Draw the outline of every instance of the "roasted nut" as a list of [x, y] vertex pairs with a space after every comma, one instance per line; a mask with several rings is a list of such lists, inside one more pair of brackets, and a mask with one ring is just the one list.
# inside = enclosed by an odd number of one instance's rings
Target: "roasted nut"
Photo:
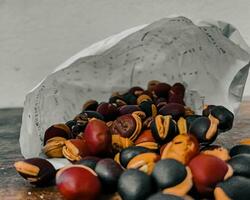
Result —
[[65, 199], [70, 200], [94, 200], [98, 199], [99, 196], [101, 191], [101, 184], [98, 178], [96, 173], [90, 168], [82, 165], [73, 165], [71, 166], [65, 167], [59, 170], [56, 175], [56, 181], [57, 187], [59, 191], [63, 196]]
[[161, 190], [165, 190], [162, 192], [173, 194], [179, 196], [183, 196], [187, 194], [190, 189], [191, 189], [193, 184], [192, 181], [192, 175], [190, 169], [178, 161], [177, 161], [173, 159], [165, 159], [157, 162], [152, 173], [152, 177], [153, 177], [157, 185], [157, 187]]
[[158, 142], [157, 144], [154, 138], [150, 129], [147, 129], [143, 131], [135, 141], [135, 145], [138, 146], [146, 147], [147, 148], [153, 150], [157, 150], [159, 147]]
[[81, 113], [88, 116], [86, 117], [89, 119], [95, 118], [103, 121], [104, 120], [104, 116], [100, 113], [96, 111], [86, 110]]
[[223, 106], [215, 106], [211, 111], [211, 115], [215, 118], [219, 120], [218, 129], [221, 131], [219, 132], [224, 132], [229, 130], [231, 129], [233, 125], [234, 117], [233, 113]]
[[87, 101], [83, 104], [82, 111], [89, 110], [96, 111], [97, 107], [98, 107], [98, 102], [96, 100], [92, 100], [92, 99]]
[[97, 108], [97, 112], [99, 112], [103, 117], [104, 115], [104, 120], [107, 121], [113, 121], [118, 115], [118, 111], [117, 107], [112, 104], [104, 102], [102, 103], [100, 103]]
[[138, 96], [137, 101], [137, 105], [140, 105], [142, 102], [147, 101], [152, 101], [152, 98], [148, 95], [144, 94], [140, 94], [142, 95]]
[[145, 200], [186, 200], [183, 198], [175, 195], [169, 194], [165, 194], [161, 192], [157, 192], [159, 193], [156, 193], [152, 195], [148, 198]]
[[224, 180], [229, 177], [232, 173], [232, 170], [225, 162], [218, 158], [214, 156], [202, 154], [199, 154], [199, 155], [195, 157], [190, 161], [188, 166], [190, 167], [193, 177], [193, 179], [195, 187], [200, 194], [208, 197], [211, 196], [216, 185], [218, 183]]
[[45, 155], [51, 158], [59, 158], [63, 157], [63, 155], [62, 151], [63, 147], [65, 144], [66, 139], [61, 137], [54, 137], [52, 138], [48, 140], [47, 140], [46, 144], [43, 148], [43, 151]]
[[89, 155], [89, 151], [87, 147], [86, 141], [82, 139], [73, 139], [65, 141], [65, 145], [62, 150], [63, 155], [69, 160], [72, 161], [78, 161], [85, 157], [85, 156]]
[[84, 137], [86, 141], [87, 146], [91, 155], [98, 155], [102, 154], [102, 155], [110, 151], [111, 147], [112, 138], [111, 137], [108, 126], [102, 121], [97, 119], [94, 119], [90, 120], [85, 129], [85, 132]]
[[164, 106], [159, 110], [159, 114], [162, 115], [166, 116], [167, 115], [171, 115], [174, 120], [179, 121], [177, 120], [181, 117], [184, 117], [185, 115], [185, 107], [183, 105], [176, 103], [170, 103]]
[[218, 127], [219, 122], [217, 119], [210, 115], [208, 116], [210, 117], [200, 117], [193, 121], [189, 128], [189, 133], [193, 135], [197, 138], [200, 143], [206, 145], [212, 143], [216, 138], [218, 134], [217, 125]]
[[250, 145], [236, 145], [231, 148], [229, 153], [231, 157], [232, 157], [239, 154], [250, 154]]
[[163, 144], [170, 141], [178, 134], [178, 130], [177, 126], [175, 122], [170, 115], [165, 116], [161, 115], [157, 115], [151, 124], [151, 129], [153, 136], [155, 139], [159, 144]]
[[161, 158], [162, 159], [171, 158], [181, 162], [182, 164], [187, 165], [191, 159], [199, 153], [199, 144], [197, 140], [194, 136], [181, 134], [177, 136], [162, 149]]
[[131, 159], [127, 165], [127, 169], [135, 168], [140, 170], [148, 174], [151, 174], [155, 165], [155, 164], [159, 159], [160, 161], [160, 156], [158, 154], [150, 152], [146, 153], [142, 153], [138, 155], [137, 155]]
[[147, 86], [147, 90], [151, 92], [153, 91], [156, 85], [160, 83], [160, 82], [156, 80], [152, 80], [148, 82]]
[[202, 115], [207, 117], [211, 114], [211, 110], [215, 108], [217, 106], [213, 105], [204, 105], [202, 113]]
[[219, 158], [224, 161], [228, 161], [230, 158], [229, 151], [225, 148], [221, 146], [215, 145], [210, 145], [212, 146], [207, 146], [201, 150], [201, 153], [209, 155], [212, 155], [218, 158]]
[[129, 114], [123, 115], [117, 118], [113, 123], [110, 129], [111, 132], [114, 136], [114, 134], [118, 134], [122, 136], [123, 137], [129, 138], [132, 141], [136, 139], [140, 132], [142, 127], [142, 122], [140, 117], [136, 114], [132, 113], [133, 114]]
[[48, 186], [53, 183], [56, 172], [56, 171], [52, 164], [46, 160], [41, 158], [32, 158], [21, 161], [18, 161], [14, 163], [14, 166], [16, 170], [22, 177], [26, 179], [32, 184], [38, 186]]
[[44, 136], [44, 145], [46, 144], [47, 140], [48, 140], [54, 137], [62, 137], [66, 139], [70, 139], [70, 135], [71, 131], [69, 127], [67, 125], [63, 124], [55, 124], [53, 125], [46, 130]]
[[233, 169], [233, 175], [240, 176], [242, 176], [250, 178], [250, 154], [240, 154], [235, 156], [228, 161], [228, 163]]
[[122, 198], [124, 200], [135, 200], [146, 199], [152, 192], [153, 185], [152, 182], [151, 177], [145, 173], [136, 169], [130, 169], [124, 172], [123, 172], [118, 181], [118, 192]]
[[117, 186], [118, 180], [123, 171], [123, 170], [119, 164], [112, 159], [110, 158], [106, 158], [101, 160], [96, 164], [95, 170], [102, 184], [104, 193], [112, 193], [116, 191], [117, 190]]
[[125, 105], [120, 107], [119, 106], [118, 112], [119, 110], [119, 116], [129, 114], [131, 114], [136, 111], [141, 111], [140, 107], [137, 105]]
[[144, 113], [145, 113], [147, 117], [151, 117], [149, 116], [155, 117], [157, 114], [157, 108], [153, 102], [148, 100], [149, 101], [143, 101], [142, 104], [141, 102], [139, 106]]
[[124, 98], [119, 93], [116, 93], [112, 94], [112, 95], [109, 99], [109, 103], [110, 103], [117, 106], [118, 108], [124, 105], [127, 105], [127, 103], [126, 103]]
[[156, 84], [154, 88], [153, 89], [153, 93], [158, 97], [168, 98], [168, 94], [170, 89], [171, 89], [171, 86], [169, 84], [165, 83], [161, 82], [163, 83], [160, 83]]
[[129, 138], [125, 138], [119, 135], [112, 135], [112, 148], [114, 152], [119, 152], [123, 149], [134, 145], [134, 144]]
[[74, 164], [87, 166], [88, 167], [92, 169], [93, 170], [95, 170], [95, 167], [97, 163], [100, 159], [99, 157], [91, 156], [86, 156], [80, 160], [75, 162]]
[[173, 95], [178, 96], [183, 99], [185, 95], [185, 86], [181, 83], [176, 83], [170, 88], [169, 92], [169, 96]]
[[250, 179], [248, 178], [243, 177], [239, 176], [233, 176], [225, 181], [218, 184], [215, 189], [214, 192], [214, 194], [215, 200], [248, 200], [250, 196]]
[[140, 154], [150, 152], [152, 152], [147, 148], [139, 146], [131, 146], [127, 148], [125, 148], [120, 152], [119, 159], [119, 163], [121, 163], [121, 164], [125, 169], [127, 166], [127, 165], [132, 158]]

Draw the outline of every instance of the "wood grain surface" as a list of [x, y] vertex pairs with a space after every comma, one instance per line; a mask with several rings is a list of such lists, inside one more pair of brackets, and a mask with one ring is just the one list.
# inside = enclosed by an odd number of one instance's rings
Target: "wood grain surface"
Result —
[[[13, 166], [13, 163], [18, 160], [22, 160], [23, 158], [20, 152], [19, 139], [19, 135], [21, 124], [22, 108], [16, 108], [14, 109], [1, 109], [0, 112], [0, 181], [0, 200], [39, 200], [43, 199], [50, 200], [63, 200], [62, 196], [58, 192], [56, 187], [37, 188], [32, 186], [20, 176], [16, 172]], [[250, 137], [250, 101], [246, 101], [241, 104], [239, 113], [236, 116], [234, 126], [232, 130], [228, 132], [221, 134], [215, 142], [228, 148], [237, 143], [243, 138]], [[105, 196], [100, 199], [118, 199], [110, 196]]]

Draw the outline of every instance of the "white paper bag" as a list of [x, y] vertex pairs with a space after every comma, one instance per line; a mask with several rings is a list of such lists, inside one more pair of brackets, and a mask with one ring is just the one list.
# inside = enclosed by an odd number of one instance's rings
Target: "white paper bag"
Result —
[[222, 104], [231, 110], [236, 111], [241, 100], [249, 69], [249, 48], [241, 37], [238, 31], [232, 25], [222, 22], [203, 22], [198, 25], [184, 17], [162, 19], [151, 24], [139, 26], [108, 38], [89, 47], [71, 58], [59, 67], [32, 90], [27, 94], [24, 107], [23, 118], [20, 137], [21, 152], [26, 158], [40, 155], [43, 142], [44, 131], [53, 124], [68, 121], [81, 111], [82, 104], [89, 99], [95, 99], [101, 101], [107, 100], [112, 91], [126, 89], [136, 85], [145, 87], [149, 80], [157, 80], [171, 84], [181, 81], [186, 87], [187, 91], [185, 97], [185, 102], [199, 113], [203, 104]]

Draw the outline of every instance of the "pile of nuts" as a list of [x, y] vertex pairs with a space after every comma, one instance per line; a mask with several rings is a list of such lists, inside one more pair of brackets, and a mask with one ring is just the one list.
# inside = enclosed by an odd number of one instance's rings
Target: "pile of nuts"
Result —
[[149, 82], [146, 90], [140, 87], [132, 87], [127, 92], [122, 94], [118, 92], [112, 94], [108, 102], [99, 103], [93, 99], [84, 103], [82, 112], [64, 124], [55, 124], [48, 128], [44, 135], [44, 143], [43, 152], [49, 158], [66, 158], [73, 164], [62, 168], [57, 171], [46, 159], [34, 158], [19, 161], [14, 164], [17, 172], [32, 184], [38, 186], [46, 186], [56, 184], [59, 191], [66, 199], [94, 200], [99, 198], [101, 194], [111, 194], [115, 193], [118, 199], [131, 200], [197, 199], [206, 198], [219, 200], [223, 199], [250, 199], [250, 139], [245, 139], [238, 145], [229, 150], [221, 146], [212, 144], [220, 133], [230, 130], [233, 124], [234, 116], [230, 111], [223, 106], [209, 105], [205, 107], [201, 115], [196, 114], [184, 103], [185, 89], [184, 84], [178, 83], [172, 85], [154, 80]]

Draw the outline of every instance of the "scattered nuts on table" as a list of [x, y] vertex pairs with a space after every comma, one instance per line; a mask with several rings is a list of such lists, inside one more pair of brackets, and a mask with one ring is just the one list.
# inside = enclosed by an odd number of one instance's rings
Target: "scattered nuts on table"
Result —
[[14, 165], [18, 173], [32, 184], [38, 186], [47, 186], [55, 183], [59, 191], [67, 200], [98, 200], [102, 194], [114, 194], [118, 199], [129, 200], [199, 199], [210, 198], [217, 200], [230, 200], [238, 199], [242, 200], [250, 198], [250, 138], [243, 139], [240, 143], [230, 149], [214, 144], [218, 135], [231, 129], [233, 125], [235, 115], [222, 105], [205, 105], [201, 114], [195, 113], [191, 108], [186, 106], [184, 99], [185, 95], [185, 86], [181, 83], [176, 83], [172, 86], [163, 82], [153, 80], [148, 82], [146, 90], [141, 87], [135, 86], [123, 93], [113, 92], [107, 102], [99, 102], [93, 99], [84, 103], [81, 111], [72, 119], [64, 123], [60, 122], [51, 126], [45, 131], [43, 153], [49, 158], [66, 158], [73, 164], [62, 168], [57, 172], [50, 162], [42, 158], [33, 158], [17, 161]]

